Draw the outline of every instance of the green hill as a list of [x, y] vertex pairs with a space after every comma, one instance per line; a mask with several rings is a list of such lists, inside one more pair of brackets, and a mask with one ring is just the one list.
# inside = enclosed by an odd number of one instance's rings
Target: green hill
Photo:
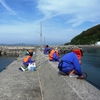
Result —
[[96, 43], [98, 41], [100, 41], [100, 24], [98, 25], [97, 25], [88, 29], [89, 30], [84, 31], [80, 34], [73, 38], [70, 43], [65, 43], [66, 46], [66, 44], [79, 45], [88, 45]]

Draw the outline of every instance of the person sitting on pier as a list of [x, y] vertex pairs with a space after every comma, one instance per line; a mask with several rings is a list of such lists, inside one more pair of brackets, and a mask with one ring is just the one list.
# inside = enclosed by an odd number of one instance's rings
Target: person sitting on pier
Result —
[[50, 49], [48, 45], [46, 45], [44, 49], [44, 54], [49, 54], [49, 52], [51, 48]]
[[49, 60], [52, 61], [59, 61], [60, 56], [59, 55], [58, 48], [56, 48], [54, 49], [53, 47], [49, 54]]
[[82, 50], [77, 48], [78, 49], [73, 49], [72, 52], [70, 52], [64, 55], [58, 65], [59, 72], [62, 72], [68, 75], [70, 76], [68, 77], [77, 77], [81, 79], [84, 79], [84, 76], [82, 75], [81, 66], [80, 66], [82, 63], [81, 59], [83, 55], [83, 54]]
[[29, 55], [29, 51], [27, 49], [25, 52], [25, 55]]
[[34, 62], [36, 61], [32, 60], [33, 52], [33, 50], [29, 50], [29, 55], [24, 58], [23, 61], [24, 68], [22, 67], [20, 68], [24, 71], [27, 70], [28, 65], [33, 63]]

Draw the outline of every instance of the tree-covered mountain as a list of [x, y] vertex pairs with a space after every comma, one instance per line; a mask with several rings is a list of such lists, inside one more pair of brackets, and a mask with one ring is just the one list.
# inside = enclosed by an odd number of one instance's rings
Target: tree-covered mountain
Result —
[[66, 46], [66, 44], [79, 45], [87, 45], [94, 44], [99, 41], [100, 41], [100, 24], [98, 25], [97, 25], [88, 29], [89, 30], [84, 31], [80, 34], [73, 38], [70, 43], [65, 43]]

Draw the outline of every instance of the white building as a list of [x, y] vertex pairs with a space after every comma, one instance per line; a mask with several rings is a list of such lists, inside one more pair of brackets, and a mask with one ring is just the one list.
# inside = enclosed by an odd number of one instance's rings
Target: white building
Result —
[[94, 44], [96, 45], [100, 45], [100, 41], [99, 41]]

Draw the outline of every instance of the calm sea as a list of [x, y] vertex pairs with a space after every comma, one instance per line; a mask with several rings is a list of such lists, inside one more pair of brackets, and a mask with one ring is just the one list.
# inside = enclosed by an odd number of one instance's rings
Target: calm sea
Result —
[[100, 89], [100, 48], [83, 48], [84, 51], [82, 61], [83, 62], [81, 66], [82, 66], [82, 71], [86, 72], [88, 76], [87, 76], [86, 80], [92, 84], [99, 89]]
[[15, 60], [15, 57], [0, 57], [0, 71], [1, 73], [4, 69], [5, 68]]

